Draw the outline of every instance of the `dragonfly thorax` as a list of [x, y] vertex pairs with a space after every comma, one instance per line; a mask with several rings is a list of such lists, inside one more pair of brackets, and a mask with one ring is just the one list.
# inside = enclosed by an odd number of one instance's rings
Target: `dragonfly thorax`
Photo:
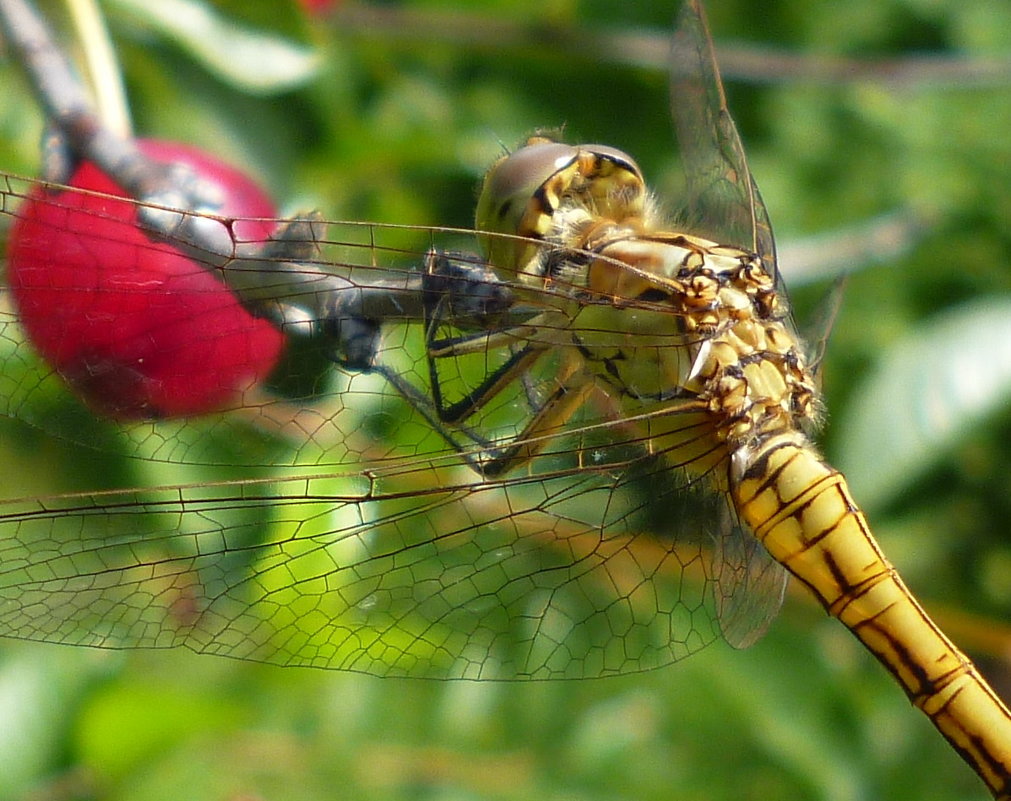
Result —
[[809, 430], [816, 421], [818, 409], [814, 382], [805, 364], [798, 343], [781, 322], [745, 319], [723, 329], [700, 346], [688, 385], [698, 387], [698, 397], [706, 402], [720, 438], [726, 441], [732, 452], [786, 431]]
[[491, 263], [527, 283], [569, 299], [574, 341], [588, 368], [633, 414], [692, 398], [709, 413], [715, 436], [732, 450], [785, 430], [810, 429], [816, 418], [816, 390], [800, 345], [788, 325], [787, 301], [778, 294], [774, 276], [756, 252], [668, 229], [645, 188], [641, 172], [629, 155], [600, 145], [567, 145], [537, 137], [492, 166], [485, 180], [477, 218]]
[[[733, 450], [786, 430], [810, 430], [818, 419], [816, 384], [806, 364], [802, 347], [788, 324], [785, 301], [777, 294], [774, 280], [756, 255], [687, 235], [670, 233], [645, 233], [639, 237], [624, 236], [599, 248], [601, 258], [587, 266], [586, 287], [594, 296], [607, 296], [620, 315], [637, 318], [638, 337], [642, 338], [645, 319], [651, 321], [653, 336], [679, 334], [691, 368], [681, 375], [680, 387], [654, 387], [654, 398], [692, 397], [702, 402], [710, 415], [716, 436]], [[660, 362], [683, 362], [686, 356], [669, 352], [660, 354]], [[667, 368], [657, 374], [668, 378], [677, 372]], [[663, 309], [651, 315], [644, 311], [645, 307]], [[635, 353], [628, 361], [641, 361], [642, 353]]]

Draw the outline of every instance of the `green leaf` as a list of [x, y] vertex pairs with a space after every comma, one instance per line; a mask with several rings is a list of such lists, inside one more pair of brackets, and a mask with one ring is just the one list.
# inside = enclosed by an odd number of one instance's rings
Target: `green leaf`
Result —
[[317, 73], [321, 59], [319, 53], [269, 32], [251, 29], [215, 14], [213, 10], [199, 0], [163, 0], [153, 3], [142, 0], [111, 0], [114, 4], [175, 42], [220, 79], [245, 92], [266, 94], [283, 92], [307, 82]]
[[1007, 298], [986, 298], [961, 305], [921, 325], [887, 349], [863, 387], [854, 392], [854, 400], [838, 426], [847, 433], [837, 460], [857, 496], [868, 507], [889, 501], [913, 479], [942, 456], [962, 435], [1011, 399], [1011, 301]]

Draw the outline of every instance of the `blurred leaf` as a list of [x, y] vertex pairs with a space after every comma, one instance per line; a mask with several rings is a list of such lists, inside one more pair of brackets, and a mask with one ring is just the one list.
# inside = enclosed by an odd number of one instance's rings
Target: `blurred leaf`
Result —
[[18, 649], [3, 654], [0, 660], [0, 716], [6, 722], [0, 729], [0, 799], [18, 798], [41, 777], [51, 770], [51, 764], [64, 746], [67, 718], [72, 719], [88, 692], [104, 679], [121, 660], [115, 655], [56, 648], [45, 661], [37, 660], [30, 649]]
[[838, 424], [847, 434], [839, 446], [839, 466], [846, 474], [856, 496], [868, 507], [889, 501], [952, 446], [965, 431], [979, 425], [987, 416], [1011, 401], [1011, 301], [1007, 298], [988, 298], [963, 304], [919, 326], [884, 351], [876, 369], [861, 388], [854, 392], [854, 400]]
[[134, 683], [122, 682], [96, 694], [82, 713], [78, 733], [82, 760], [105, 775], [118, 776], [133, 769], [175, 742], [198, 733], [214, 732], [231, 728], [244, 720], [243, 706], [219, 694], [215, 695], [198, 689], [172, 688], [147, 683], [141, 678]]
[[933, 222], [909, 209], [897, 209], [874, 217], [808, 236], [777, 242], [777, 263], [785, 279], [793, 288], [815, 282], [831, 280], [855, 271], [872, 267], [887, 267], [902, 257], [928, 234]]
[[231, 20], [220, 17], [204, 3], [197, 0], [162, 0], [152, 3], [141, 0], [112, 0], [112, 2], [175, 42], [220, 79], [243, 91], [266, 94], [283, 92], [305, 83], [314, 77], [320, 65], [320, 56], [310, 48], [295, 43], [269, 32], [249, 29]]

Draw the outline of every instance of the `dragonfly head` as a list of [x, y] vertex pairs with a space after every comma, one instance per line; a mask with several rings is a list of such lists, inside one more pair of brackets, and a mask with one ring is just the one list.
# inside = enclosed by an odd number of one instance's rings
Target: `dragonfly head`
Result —
[[555, 242], [560, 232], [559, 219], [571, 220], [572, 210], [583, 211], [588, 216], [603, 217], [618, 221], [642, 214], [646, 193], [641, 171], [633, 159], [622, 151], [603, 145], [568, 145], [540, 136], [530, 137], [525, 145], [495, 162], [486, 175], [477, 207], [476, 229], [491, 236], [481, 237], [488, 261], [511, 274], [544, 275], [544, 248], [539, 245], [540, 241]]

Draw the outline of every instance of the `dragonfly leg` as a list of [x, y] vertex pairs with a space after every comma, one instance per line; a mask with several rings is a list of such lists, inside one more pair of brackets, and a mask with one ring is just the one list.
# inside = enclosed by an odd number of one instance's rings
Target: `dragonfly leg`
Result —
[[[445, 402], [438, 366], [440, 360], [516, 343], [516, 336], [507, 331], [477, 333], [449, 340], [440, 340], [429, 334], [429, 361], [431, 388], [427, 394], [386, 365], [376, 364], [369, 369], [382, 375], [405, 399], [460, 455], [463, 460], [480, 475], [490, 478], [501, 475], [530, 461], [558, 436], [558, 430], [586, 400], [596, 387], [592, 377], [584, 370], [582, 361], [573, 350], [564, 360], [556, 376], [556, 386], [546, 399], [537, 400], [528, 380], [530, 367], [546, 353], [546, 345], [528, 345], [515, 351], [502, 365], [486, 376], [479, 386], [451, 404]], [[504, 440], [485, 437], [467, 424], [486, 404], [518, 381], [522, 383], [531, 413], [521, 432]]]
[[558, 430], [585, 402], [596, 387], [591, 378], [580, 369], [558, 385], [552, 395], [529, 421], [523, 432], [503, 448], [498, 449], [494, 457], [482, 462], [480, 470], [482, 475], [489, 478], [504, 474], [529, 462], [558, 436]]
[[[432, 399], [439, 420], [444, 423], [459, 424], [475, 414], [490, 400], [518, 380], [523, 381], [532, 410], [537, 408], [527, 382], [528, 372], [548, 349], [548, 343], [531, 343], [532, 335], [544, 322], [543, 317], [531, 311], [521, 325], [512, 322], [518, 312], [513, 307], [515, 299], [511, 291], [490, 268], [469, 254], [450, 253], [431, 250], [426, 256], [425, 326], [426, 348]], [[474, 354], [488, 353], [505, 348], [512, 350], [510, 357], [486, 376], [480, 385], [455, 402], [446, 404], [439, 369], [439, 363]], [[452, 330], [454, 335], [442, 335], [445, 328]]]
[[[525, 379], [530, 368], [544, 353], [543, 349], [527, 346], [514, 352], [504, 364], [485, 377], [481, 384], [465, 396], [448, 405], [444, 398], [438, 367], [438, 360], [448, 354], [434, 355], [430, 348], [428, 358], [432, 397], [440, 422], [456, 424], [464, 421], [475, 414], [490, 400], [515, 381]], [[528, 393], [528, 401], [532, 399]]]
[[[581, 407], [595, 387], [593, 380], [583, 368], [582, 360], [571, 350], [565, 359], [557, 377], [557, 385], [546, 399], [538, 400], [530, 383], [529, 368], [547, 352], [543, 345], [528, 345], [514, 352], [506, 362], [486, 377], [479, 386], [460, 399], [449, 405], [444, 402], [437, 363], [441, 359], [460, 352], [453, 348], [438, 350], [438, 340], [430, 343], [429, 358], [433, 407], [441, 423], [458, 427], [504, 390], [518, 381], [522, 384], [532, 414], [521, 432], [504, 445], [486, 442], [482, 453], [476, 456], [463, 453], [469, 464], [485, 477], [501, 475], [531, 460], [556, 436], [553, 432]], [[465, 339], [457, 343], [456, 348], [470, 349], [477, 345], [490, 347], [502, 332], [498, 332]]]

